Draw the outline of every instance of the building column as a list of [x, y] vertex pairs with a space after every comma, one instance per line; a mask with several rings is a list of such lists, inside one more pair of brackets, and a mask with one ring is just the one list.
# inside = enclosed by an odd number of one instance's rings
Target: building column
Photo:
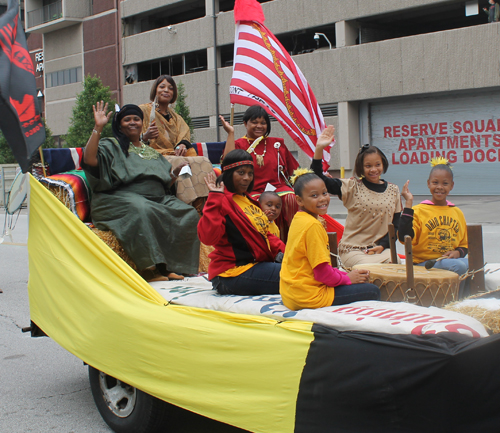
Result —
[[205, 0], [205, 4], [206, 16], [212, 16], [218, 14], [220, 10], [219, 9], [219, 0]]
[[[213, 46], [207, 48], [207, 70], [211, 70], [215, 69], [215, 61], [214, 52], [215, 48]], [[217, 62], [217, 67], [221, 69], [221, 59], [220, 50], [217, 50], [216, 54]]]
[[354, 21], [340, 21], [335, 23], [336, 48], [339, 48], [349, 46], [356, 45], [356, 40], [358, 37], [359, 31], [357, 23]]
[[369, 104], [366, 100], [359, 103], [359, 113], [360, 137], [360, 141], [361, 145], [368, 144], [366, 143], [371, 143], [370, 120]]
[[352, 171], [354, 167], [354, 163], [360, 147], [359, 120], [358, 102], [338, 102], [338, 131], [336, 135], [337, 145], [339, 146], [340, 166], [346, 170], [345, 177], [347, 178], [352, 176]]

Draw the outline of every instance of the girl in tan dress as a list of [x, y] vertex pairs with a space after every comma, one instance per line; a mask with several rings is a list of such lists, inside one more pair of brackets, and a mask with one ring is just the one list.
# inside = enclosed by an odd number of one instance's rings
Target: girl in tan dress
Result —
[[334, 126], [328, 126], [318, 139], [314, 156], [311, 166], [315, 173], [323, 179], [330, 194], [337, 195], [342, 201], [348, 212], [345, 225], [345, 230], [339, 246], [339, 255], [343, 265], [349, 268], [357, 264], [378, 263], [390, 263], [391, 257], [389, 246], [388, 225], [392, 222], [397, 230], [402, 207], [400, 194], [398, 186], [381, 179], [381, 175], [386, 173], [389, 164], [384, 154], [375, 146], [364, 145], [360, 150], [355, 161], [354, 172], [355, 177], [348, 179], [339, 179], [329, 178], [323, 175], [322, 160], [323, 150], [331, 144], [334, 136]]

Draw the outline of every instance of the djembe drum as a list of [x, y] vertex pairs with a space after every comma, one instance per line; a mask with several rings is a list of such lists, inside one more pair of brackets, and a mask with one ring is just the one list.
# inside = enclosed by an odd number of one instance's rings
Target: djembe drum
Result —
[[353, 267], [355, 269], [364, 269], [370, 271], [370, 276], [369, 281], [380, 288], [382, 301], [397, 302], [409, 302], [426, 307], [433, 306], [438, 307], [442, 307], [450, 302], [458, 300], [459, 280], [458, 274], [450, 271], [438, 269], [426, 269], [422, 266], [413, 266], [415, 285], [412, 290], [408, 291], [406, 266], [397, 264], [360, 264]]

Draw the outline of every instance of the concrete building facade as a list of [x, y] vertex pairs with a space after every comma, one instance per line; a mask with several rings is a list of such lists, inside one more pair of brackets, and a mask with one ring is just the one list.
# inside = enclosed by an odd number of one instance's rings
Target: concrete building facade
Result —
[[[99, 76], [105, 85], [109, 86], [115, 98], [119, 100], [121, 95], [121, 69], [119, 59], [120, 39], [120, 21], [117, 4], [119, 0], [27, 0], [25, 4], [25, 22], [26, 32], [30, 34], [28, 41], [33, 38], [41, 39], [43, 66], [43, 103], [46, 120], [54, 135], [58, 138], [67, 132], [76, 96], [82, 89], [83, 77], [87, 74]], [[30, 51], [36, 50], [30, 46]]]
[[[500, 23], [488, 23], [482, 8], [489, 6], [486, 0], [459, 1], [455, 0], [313, 0], [261, 0], [268, 27], [292, 55], [311, 85], [328, 124], [335, 125], [337, 144], [332, 150], [331, 168], [336, 172], [343, 166], [349, 176], [360, 145], [369, 142], [382, 148], [392, 164], [386, 179], [399, 184], [409, 177], [415, 192], [426, 193], [425, 180], [429, 171], [428, 158], [443, 154], [455, 164], [456, 192], [461, 193], [498, 194], [500, 151], [500, 110], [497, 105], [500, 94]], [[81, 81], [71, 82], [71, 70], [81, 68], [80, 74], [97, 73], [123, 103], [147, 103], [151, 82], [161, 73], [168, 73], [185, 85], [197, 142], [224, 140], [224, 132], [217, 123], [218, 113], [228, 117], [230, 110], [229, 94], [234, 44], [234, 0], [25, 0], [27, 31], [42, 33], [45, 59], [45, 110], [48, 123], [56, 135], [65, 134], [75, 96], [81, 89]], [[61, 3], [61, 17], [44, 23], [30, 22], [30, 13], [56, 3]], [[273, 135], [283, 136], [303, 166], [309, 162], [278, 123], [273, 122]], [[244, 135], [241, 116], [246, 107], [236, 106], [236, 135]], [[63, 70], [62, 85], [47, 87], [49, 73], [59, 75]], [[63, 81], [65, 72], [70, 82]]]

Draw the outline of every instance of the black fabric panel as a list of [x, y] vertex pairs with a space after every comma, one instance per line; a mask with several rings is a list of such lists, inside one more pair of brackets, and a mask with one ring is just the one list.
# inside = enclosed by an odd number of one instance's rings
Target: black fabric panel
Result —
[[235, 266], [242, 266], [254, 262], [254, 258], [243, 236], [237, 227], [231, 219], [228, 214], [226, 217], [226, 231], [228, 240], [231, 244], [233, 251], [235, 259]]
[[500, 432], [500, 335], [479, 339], [473, 339], [463, 335], [447, 333], [420, 336], [349, 332], [340, 332], [314, 324], [315, 339], [311, 345], [301, 379], [297, 402], [295, 432], [300, 433], [330, 432], [369, 433], [411, 432], [420, 433], [447, 433]]

